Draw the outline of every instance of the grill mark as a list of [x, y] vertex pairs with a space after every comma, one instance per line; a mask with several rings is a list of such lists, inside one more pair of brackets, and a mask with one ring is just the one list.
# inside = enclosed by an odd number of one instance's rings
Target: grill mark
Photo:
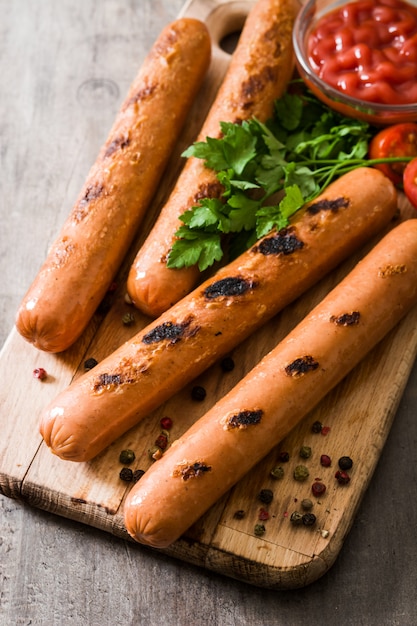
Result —
[[216, 281], [207, 287], [206, 288], [203, 293], [205, 298], [211, 300], [224, 296], [241, 296], [251, 290], [255, 287], [255, 283], [241, 277], [226, 277], [226, 278]]
[[167, 341], [171, 344], [175, 344], [183, 338], [187, 336], [194, 336], [198, 331], [200, 327], [196, 327], [190, 330], [190, 326], [193, 318], [191, 316], [183, 322], [176, 324], [170, 321], [162, 323], [154, 328], [143, 336], [142, 342], [148, 345], [158, 343], [163, 341]]
[[335, 199], [322, 199], [317, 201], [312, 204], [307, 208], [306, 212], [311, 215], [316, 215], [322, 211], [330, 211], [336, 213], [339, 209], [343, 208], [347, 208], [350, 204], [350, 200], [344, 197], [340, 197]]
[[261, 420], [264, 412], [260, 409], [258, 410], [245, 410], [235, 414], [227, 418], [225, 426], [227, 430], [237, 428], [241, 429], [245, 429], [251, 425], [255, 425], [259, 424]]
[[350, 313], [345, 313], [338, 316], [331, 315], [330, 321], [335, 324], [339, 326], [346, 326], [357, 325], [360, 320], [360, 313], [357, 311]]
[[297, 237], [293, 229], [282, 229], [275, 234], [261, 240], [260, 243], [253, 248], [255, 252], [258, 252], [266, 256], [269, 255], [276, 255], [283, 254], [285, 257], [304, 247], [304, 242]]
[[308, 355], [296, 359], [285, 367], [285, 371], [286, 375], [293, 377], [299, 377], [311, 371], [316, 370], [319, 366], [319, 364], [312, 356]]

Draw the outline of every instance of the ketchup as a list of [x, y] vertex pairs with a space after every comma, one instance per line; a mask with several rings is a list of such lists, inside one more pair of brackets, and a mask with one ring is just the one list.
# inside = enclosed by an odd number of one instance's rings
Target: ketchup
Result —
[[368, 102], [395, 105], [408, 104], [417, 103], [417, 8], [401, 0], [357, 0], [324, 14], [319, 20], [309, 36], [307, 51], [312, 69], [321, 79], [334, 88], [348, 95]]

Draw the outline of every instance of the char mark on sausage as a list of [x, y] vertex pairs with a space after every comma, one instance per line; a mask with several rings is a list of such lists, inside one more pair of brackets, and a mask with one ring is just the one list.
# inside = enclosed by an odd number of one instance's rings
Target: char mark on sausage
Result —
[[260, 408], [259, 410], [244, 410], [237, 413], [227, 418], [226, 425], [226, 429], [242, 428], [246, 428], [249, 426], [259, 424], [263, 416], [263, 412]]
[[353, 313], [346, 313], [336, 316], [332, 315], [330, 318], [330, 321], [339, 326], [346, 326], [357, 325], [360, 320], [360, 312], [356, 311], [351, 312]]
[[130, 138], [126, 135], [120, 136], [111, 141], [106, 149], [104, 155], [104, 159], [110, 156], [119, 150], [122, 150], [130, 144]]
[[299, 377], [311, 371], [315, 370], [319, 367], [319, 363], [310, 355], [305, 355], [307, 356], [300, 357], [296, 359], [285, 367], [285, 372], [288, 376], [295, 377]]
[[259, 252], [264, 255], [280, 255], [278, 254], [288, 255], [293, 253], [297, 250], [302, 249], [305, 245], [303, 241], [298, 238], [293, 229], [289, 228], [285, 228], [280, 230], [271, 236], [262, 239], [258, 245], [254, 247], [254, 252]]
[[173, 477], [181, 477], [185, 482], [191, 478], [199, 477], [204, 475], [212, 469], [210, 466], [203, 462], [198, 461], [190, 464], [180, 464], [177, 468], [173, 473]]
[[163, 341], [168, 341], [171, 345], [176, 343], [186, 336], [195, 335], [199, 328], [198, 327], [190, 328], [193, 319], [191, 315], [188, 319], [180, 323], [176, 323], [169, 321], [161, 324], [155, 327], [143, 336], [142, 342], [146, 344], [154, 344]]
[[311, 215], [315, 215], [322, 211], [330, 211], [334, 213], [338, 211], [339, 209], [348, 207], [350, 203], [349, 199], [344, 197], [340, 197], [335, 199], [322, 199], [312, 204], [307, 208], [307, 212]]
[[204, 295], [206, 299], [212, 300], [219, 297], [230, 296], [239, 296], [243, 295], [255, 287], [255, 282], [239, 277], [227, 277], [210, 284], [204, 291]]

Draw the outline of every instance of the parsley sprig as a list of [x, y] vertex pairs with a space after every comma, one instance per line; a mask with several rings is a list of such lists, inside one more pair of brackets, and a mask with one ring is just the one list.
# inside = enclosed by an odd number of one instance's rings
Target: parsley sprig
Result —
[[224, 190], [222, 198], [206, 198], [180, 216], [182, 224], [176, 233], [176, 240], [169, 254], [167, 264], [170, 269], [196, 265], [203, 271], [224, 257], [224, 241], [227, 239], [229, 256], [235, 257], [274, 228], [280, 229], [288, 225], [290, 218], [307, 202], [317, 197], [332, 180], [357, 167], [371, 163], [366, 158], [372, 130], [368, 123], [345, 117], [327, 107], [306, 90], [300, 93], [287, 93], [274, 103], [274, 116], [265, 124], [256, 119], [251, 119], [240, 124], [225, 122], [221, 123], [221, 139], [207, 137], [205, 142], [196, 142], [182, 154], [186, 157], [194, 157], [204, 160], [205, 166], [214, 170]]

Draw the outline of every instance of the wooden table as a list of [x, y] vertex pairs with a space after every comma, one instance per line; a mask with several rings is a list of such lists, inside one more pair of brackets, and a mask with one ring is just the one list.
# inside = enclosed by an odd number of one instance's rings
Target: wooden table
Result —
[[[178, 624], [227, 626], [236, 624], [267, 625], [332, 624], [410, 626], [417, 622], [416, 597], [417, 569], [416, 514], [416, 395], [417, 371], [414, 367], [377, 469], [341, 553], [328, 573], [310, 586], [289, 592], [269, 591], [214, 574], [122, 540], [88, 526], [50, 514], [0, 495], [0, 625], [41, 624], [49, 625]], [[22, 0], [10, 4], [0, 0], [2, 12], [0, 117], [1, 191], [0, 271], [2, 276], [0, 341], [2, 345], [11, 330], [17, 306], [45, 256], [48, 247], [65, 218], [102, 143], [139, 64], [163, 26], [177, 16], [183, 5], [182, 0], [139, 0], [135, 3], [118, 0], [71, 2], [67, 0]]]

